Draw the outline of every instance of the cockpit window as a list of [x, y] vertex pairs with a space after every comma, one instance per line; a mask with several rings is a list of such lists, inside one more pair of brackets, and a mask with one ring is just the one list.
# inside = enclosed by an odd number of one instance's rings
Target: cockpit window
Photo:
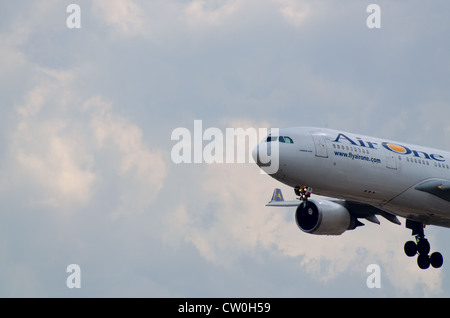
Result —
[[292, 144], [294, 143], [292, 139], [293, 138], [291, 138], [287, 136], [271, 136], [269, 135], [266, 140], [266, 142], [273, 142], [278, 140], [279, 142], [284, 143], [288, 143]]

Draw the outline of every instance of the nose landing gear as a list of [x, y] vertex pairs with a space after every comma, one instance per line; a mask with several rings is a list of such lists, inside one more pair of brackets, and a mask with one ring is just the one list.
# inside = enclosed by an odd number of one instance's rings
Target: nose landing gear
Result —
[[294, 190], [295, 194], [300, 197], [298, 199], [302, 201], [303, 202], [307, 202], [307, 201], [310, 196], [312, 192], [312, 188], [304, 186], [305, 187], [295, 187]]
[[443, 263], [443, 258], [440, 252], [435, 252], [430, 255], [428, 255], [430, 251], [430, 245], [424, 234], [424, 225], [421, 223], [409, 220], [406, 220], [406, 227], [412, 230], [412, 234], [415, 238], [416, 242], [412, 241], [405, 242], [404, 248], [405, 254], [410, 257], [412, 257], [418, 254], [417, 261], [418, 266], [422, 269], [427, 269], [430, 265], [435, 268], [440, 268]]

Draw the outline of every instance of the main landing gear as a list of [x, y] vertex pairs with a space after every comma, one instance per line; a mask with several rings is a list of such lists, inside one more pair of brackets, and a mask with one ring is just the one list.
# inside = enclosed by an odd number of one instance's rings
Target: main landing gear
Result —
[[406, 227], [412, 230], [412, 234], [415, 238], [416, 242], [412, 241], [405, 242], [404, 248], [405, 254], [410, 257], [418, 255], [417, 260], [418, 266], [422, 269], [427, 269], [430, 265], [435, 268], [440, 268], [443, 263], [443, 258], [440, 252], [435, 252], [430, 255], [428, 255], [430, 251], [430, 245], [424, 234], [424, 225], [421, 223], [409, 220], [406, 220]]

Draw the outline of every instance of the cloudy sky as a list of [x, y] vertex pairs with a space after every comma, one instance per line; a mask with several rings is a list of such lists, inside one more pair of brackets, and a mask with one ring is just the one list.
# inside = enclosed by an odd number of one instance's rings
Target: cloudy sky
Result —
[[[193, 132], [194, 120], [202, 120], [203, 128], [321, 126], [450, 150], [450, 78], [449, 1], [437, 0], [431, 4], [420, 1], [377, 1], [381, 9], [381, 29], [367, 28], [367, 1], [237, 0], [108, 0], [76, 1], [44, 0], [40, 1], [4, 1], [0, 11], [0, 125], [0, 297], [438, 297], [450, 297], [450, 246], [450, 229], [430, 227], [425, 231], [433, 249], [444, 254], [443, 269], [419, 270], [414, 259], [404, 256], [403, 244], [412, 238], [410, 229], [381, 220], [381, 225], [370, 224], [334, 238], [304, 234], [295, 226], [292, 209], [264, 207], [276, 186], [282, 188], [286, 199], [294, 198], [293, 190], [262, 174], [254, 164], [173, 164], [171, 132], [182, 126]], [[372, 263], [381, 266], [381, 289], [368, 289], [366, 268]], [[66, 284], [68, 264], [81, 266], [81, 289], [69, 289]], [[67, 8], [73, 2], [81, 7], [81, 28], [67, 28]]]

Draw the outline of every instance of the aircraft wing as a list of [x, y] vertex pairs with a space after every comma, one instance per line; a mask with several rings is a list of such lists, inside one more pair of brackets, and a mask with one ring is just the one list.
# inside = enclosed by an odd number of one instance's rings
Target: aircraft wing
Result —
[[[338, 199], [330, 199], [329, 200], [342, 206], [346, 208], [351, 214], [357, 218], [364, 218], [369, 221], [373, 223], [380, 224], [380, 222], [375, 215], [380, 215], [389, 221], [396, 224], [401, 224], [401, 223], [396, 216], [388, 212], [373, 206], [365, 204]], [[298, 206], [302, 201], [298, 200], [286, 201], [285, 202], [281, 191], [279, 188], [275, 188], [271, 200], [265, 206], [285, 207], [289, 207]]]
[[297, 206], [302, 202], [299, 200], [293, 200], [291, 201], [271, 201], [266, 204], [266, 206], [287, 207], [292, 207]]
[[417, 190], [429, 193], [449, 202], [450, 200], [450, 180], [446, 179], [430, 179], [425, 181], [418, 184], [415, 188]]

